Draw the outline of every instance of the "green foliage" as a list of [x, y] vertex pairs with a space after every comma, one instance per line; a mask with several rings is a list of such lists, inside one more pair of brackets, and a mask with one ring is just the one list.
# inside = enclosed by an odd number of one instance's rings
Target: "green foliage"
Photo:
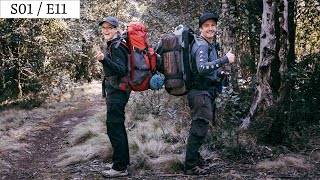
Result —
[[288, 72], [288, 82], [292, 82], [294, 88], [289, 91], [287, 98], [281, 106], [283, 114], [280, 120], [283, 121], [283, 128], [282, 130], [284, 135], [283, 142], [291, 146], [297, 146], [293, 148], [298, 148], [306, 144], [309, 132], [307, 127], [319, 124], [320, 114], [320, 98], [319, 100], [320, 94], [320, 53], [305, 56], [301, 62], [297, 64], [293, 70]]
[[320, 34], [319, 30], [320, 24], [320, 5], [319, 1], [313, 0], [298, 0], [296, 6], [297, 6], [296, 23], [296, 40], [297, 42], [296, 47], [296, 51], [297, 59], [300, 60], [304, 57], [309, 55], [312, 54], [319, 52], [320, 46]]
[[245, 99], [245, 93], [240, 94], [240, 93], [234, 91], [233, 87], [230, 83], [227, 87], [223, 87], [222, 93], [217, 96], [215, 101], [216, 105], [216, 110], [215, 115], [216, 113], [215, 121], [210, 131], [207, 139], [205, 145], [208, 149], [215, 150], [215, 149], [232, 148], [239, 146], [239, 127], [242, 121], [241, 120], [246, 114], [250, 106], [250, 101]]
[[295, 150], [307, 147], [310, 135], [314, 133], [314, 127], [319, 125], [320, 114], [319, 99], [320, 95], [319, 76], [320, 78], [319, 63], [319, 52], [305, 57], [290, 70], [286, 75], [286, 81], [289, 88], [285, 98], [282, 102], [276, 104], [268, 110], [259, 114], [256, 119], [258, 119], [260, 123], [255, 123], [252, 134], [256, 134], [257, 142], [272, 144], [283, 144]]
[[[218, 41], [222, 43], [222, 49], [224, 45], [225, 36], [224, 38], [226, 32], [222, 31], [224, 29], [231, 31], [231, 35], [230, 35], [233, 40], [233, 44], [231, 46], [234, 52], [237, 57], [237, 62], [234, 68], [242, 78], [246, 79], [251, 77], [252, 75], [256, 73], [256, 65], [259, 59], [260, 32], [261, 32], [262, 7], [262, 0], [249, 0], [245, 1], [241, 0], [229, 0], [227, 2], [228, 10], [224, 16], [225, 16], [218, 25]], [[226, 47], [228, 51], [230, 47]]]
[[30, 96], [34, 93], [38, 93], [42, 88], [41, 80], [39, 77], [43, 72], [43, 65], [45, 54], [42, 42], [38, 39], [41, 34], [41, 27], [45, 21], [43, 20], [25, 19], [2, 19], [0, 22], [1, 29], [0, 30], [0, 63], [1, 67], [0, 74], [0, 103], [10, 98], [20, 98], [24, 96]]

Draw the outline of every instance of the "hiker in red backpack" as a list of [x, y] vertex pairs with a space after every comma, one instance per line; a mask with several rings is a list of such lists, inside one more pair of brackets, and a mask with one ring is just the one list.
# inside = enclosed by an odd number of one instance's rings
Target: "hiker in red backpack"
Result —
[[113, 164], [111, 169], [109, 170], [102, 171], [102, 175], [106, 177], [110, 177], [127, 176], [128, 174], [127, 168], [129, 164], [129, 151], [127, 135], [124, 123], [125, 121], [125, 107], [128, 101], [130, 94], [130, 90], [125, 91], [121, 90], [119, 84], [121, 83], [121, 79], [126, 76], [128, 71], [127, 66], [128, 57], [129, 51], [127, 47], [121, 43], [120, 44], [114, 43], [119, 41], [120, 37], [117, 29], [119, 24], [118, 20], [113, 17], [108, 17], [102, 19], [99, 23], [100, 28], [105, 40], [107, 41], [107, 51], [103, 54], [100, 49], [96, 49], [96, 58], [102, 63], [104, 71], [105, 77], [105, 86], [107, 94], [106, 100], [107, 110], [107, 118], [106, 122], [107, 128], [107, 133], [111, 143], [113, 150], [113, 154], [112, 158]]
[[227, 63], [234, 63], [235, 55], [230, 51], [224, 56], [218, 59], [215, 43], [213, 41], [213, 37], [217, 29], [218, 16], [212, 13], [206, 13], [199, 17], [199, 26], [200, 36], [195, 37], [195, 42], [192, 47], [191, 52], [191, 89], [188, 93], [188, 99], [192, 121], [188, 139], [185, 161], [185, 168], [186, 174], [194, 174], [199, 175], [208, 173], [203, 165], [202, 159], [200, 155], [199, 150], [207, 134], [210, 122], [214, 121], [215, 111], [215, 102], [214, 81], [216, 78], [216, 71], [222, 66]]

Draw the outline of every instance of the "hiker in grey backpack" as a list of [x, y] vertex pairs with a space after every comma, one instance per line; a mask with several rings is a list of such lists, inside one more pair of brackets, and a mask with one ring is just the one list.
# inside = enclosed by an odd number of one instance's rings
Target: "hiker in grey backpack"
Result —
[[213, 13], [205, 13], [199, 17], [199, 26], [200, 36], [195, 36], [195, 42], [192, 47], [191, 52], [191, 89], [188, 94], [188, 101], [192, 120], [187, 143], [185, 162], [185, 174], [192, 174], [196, 175], [207, 174], [207, 168], [204, 167], [203, 160], [199, 152], [199, 150], [208, 132], [210, 122], [214, 122], [215, 114], [215, 92], [213, 83], [216, 78], [215, 74], [218, 69], [225, 64], [234, 62], [235, 56], [230, 50], [226, 55], [218, 59], [215, 44], [213, 40], [214, 35], [217, 30], [217, 26], [218, 16]]
[[[119, 23], [117, 19], [113, 17], [108, 17], [102, 19], [99, 23], [100, 28], [103, 35], [107, 43], [109, 51], [108, 50], [105, 54], [101, 52], [99, 48], [96, 49], [96, 58], [102, 63], [104, 71], [105, 77], [105, 87], [107, 94], [106, 98], [107, 112], [107, 121], [106, 119], [107, 133], [109, 138], [113, 149], [113, 154], [112, 159], [113, 163], [112, 168], [108, 170], [102, 171], [102, 175], [106, 177], [112, 177], [127, 176], [128, 174], [127, 168], [129, 164], [129, 151], [127, 135], [124, 123], [125, 121], [125, 107], [128, 101], [130, 95], [130, 91], [123, 91], [119, 89], [119, 82], [122, 77], [126, 76], [127, 72], [127, 59], [129, 51], [125, 46], [121, 44], [118, 46], [114, 42], [119, 40], [120, 38], [118, 31], [118, 27]], [[112, 56], [108, 53], [109, 52], [113, 55]]]

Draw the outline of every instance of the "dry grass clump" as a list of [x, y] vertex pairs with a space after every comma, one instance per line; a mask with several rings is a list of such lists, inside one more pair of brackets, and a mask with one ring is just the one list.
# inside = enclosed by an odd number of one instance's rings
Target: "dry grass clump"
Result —
[[37, 123], [44, 119], [48, 119], [52, 114], [56, 114], [52, 112], [57, 110], [52, 110], [44, 108], [38, 108], [30, 111], [24, 110], [13, 109], [2, 111], [1, 110], [0, 123], [0, 131], [9, 131], [19, 129], [24, 127], [31, 126], [32, 123]]
[[84, 143], [88, 140], [95, 137], [99, 136], [106, 133], [105, 118], [105, 113], [102, 113], [92, 117], [88, 120], [75, 126], [73, 131], [69, 133], [69, 140], [70, 144], [74, 146], [80, 144]]
[[[127, 131], [130, 151], [130, 156], [131, 168], [136, 169], [147, 169], [151, 168], [150, 159], [154, 159], [159, 157], [163, 154], [161, 153], [172, 152], [167, 149], [171, 149], [175, 146], [165, 141], [166, 134], [172, 136], [178, 136], [175, 132], [175, 127], [171, 122], [156, 118], [153, 114], [149, 113], [141, 103], [134, 102], [134, 98], [131, 98], [126, 108], [126, 123], [129, 127]], [[68, 142], [73, 146], [59, 157], [58, 166], [62, 166], [87, 161], [93, 158], [97, 158], [108, 159], [112, 154], [112, 147], [106, 134], [105, 113], [101, 113], [93, 118], [74, 127], [74, 130], [69, 133]], [[143, 119], [137, 120], [134, 114], [138, 113]]]
[[162, 156], [161, 157], [156, 159], [152, 159], [151, 162], [154, 168], [155, 169], [161, 172], [172, 173], [180, 172], [184, 170], [184, 155], [172, 155], [171, 154]]
[[85, 122], [78, 124], [74, 129], [74, 130], [69, 133], [68, 142], [73, 146], [63, 154], [58, 157], [59, 161], [56, 165], [60, 166], [64, 166], [68, 165], [87, 161], [94, 158], [98, 158], [105, 159], [112, 154], [112, 150], [111, 145], [107, 137], [106, 133], [105, 118], [105, 114], [103, 113], [95, 116], [91, 119]]
[[80, 145], [75, 146], [69, 149], [63, 154], [58, 157], [59, 161], [59, 162], [55, 164], [58, 166], [64, 166], [77, 163], [85, 162], [91, 159], [96, 158], [103, 159], [107, 158], [107, 155], [110, 155], [112, 151], [111, 146], [108, 142], [106, 138], [107, 137], [96, 137], [88, 140], [87, 142]]
[[152, 123], [148, 122], [149, 123], [137, 123], [136, 128], [131, 131], [128, 132], [128, 138], [130, 149], [130, 153], [133, 157], [137, 154], [143, 154], [147, 156], [152, 158], [157, 157], [163, 152], [166, 147], [166, 145], [162, 140], [161, 142], [162, 136], [162, 130], [159, 128], [154, 129]]
[[11, 169], [12, 167], [9, 163], [4, 161], [0, 159], [0, 174], [5, 172], [9, 171], [10, 167]]
[[141, 169], [142, 168], [147, 169], [152, 168], [156, 168], [159, 164], [155, 166], [154, 163], [149, 163], [156, 159], [161, 159], [166, 153], [170, 153], [170, 159], [174, 159], [174, 155], [171, 154], [177, 146], [178, 148], [182, 147], [175, 144], [166, 142], [165, 135], [170, 133], [173, 136], [177, 136], [175, 133], [175, 127], [168, 121], [161, 121], [153, 116], [154, 115], [148, 114], [145, 122], [136, 122], [135, 128], [128, 132], [130, 153], [132, 165], [131, 164], [132, 168], [137, 169]]
[[133, 154], [130, 152], [130, 168], [136, 170], [143, 169], [148, 170], [146, 169], [151, 169], [152, 167], [151, 163], [150, 162], [150, 157], [149, 157], [141, 151], [137, 151], [137, 153]]
[[0, 154], [7, 151], [12, 150], [23, 150], [26, 146], [27, 148], [27, 145], [23, 143], [20, 143], [14, 140], [13, 140], [10, 138], [4, 136], [0, 138]]
[[220, 176], [224, 178], [222, 179], [227, 179], [238, 180], [242, 180], [247, 178], [241, 176], [241, 174], [235, 170], [230, 170], [230, 172], [220, 174], [222, 175]]
[[312, 166], [310, 164], [305, 161], [305, 159], [296, 157], [288, 156], [282, 156], [284, 157], [279, 157], [279, 158], [273, 161], [264, 161], [257, 164], [256, 167], [258, 169], [264, 169], [268, 170], [273, 169], [292, 168], [304, 169], [308, 169]]
[[86, 83], [82, 85], [74, 85], [74, 87], [70, 87], [70, 88], [67, 93], [63, 94], [60, 98], [60, 101], [64, 102], [73, 101], [85, 100], [89, 100], [93, 98], [99, 97], [102, 95], [101, 82], [99, 81], [93, 81], [90, 83]]

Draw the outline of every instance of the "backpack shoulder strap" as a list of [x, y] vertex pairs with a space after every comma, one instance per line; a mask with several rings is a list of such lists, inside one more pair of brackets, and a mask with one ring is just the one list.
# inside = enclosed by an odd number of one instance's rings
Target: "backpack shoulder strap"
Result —
[[207, 41], [204, 40], [204, 39], [197, 35], [194, 35], [194, 40], [192, 41], [195, 41], [191, 44], [196, 43], [198, 47], [203, 46], [207, 46], [208, 48], [208, 57], [209, 57], [212, 50], [211, 46], [209, 46]]
[[129, 48], [125, 41], [124, 37], [122, 37], [118, 40], [113, 42], [109, 45], [108, 52], [111, 58], [112, 56], [111, 49], [112, 45], [116, 44], [115, 45], [115, 48], [117, 48], [121, 45], [124, 46], [129, 52]]
[[116, 43], [115, 49], [116, 48], [118, 48], [120, 44], [127, 48], [128, 50], [129, 48], [127, 44], [127, 36], [120, 36], [122, 37], [118, 40], [110, 44]]
[[201, 36], [195, 35], [194, 34], [194, 39], [195, 43], [199, 46], [206, 45], [204, 46], [208, 46], [208, 44]]

